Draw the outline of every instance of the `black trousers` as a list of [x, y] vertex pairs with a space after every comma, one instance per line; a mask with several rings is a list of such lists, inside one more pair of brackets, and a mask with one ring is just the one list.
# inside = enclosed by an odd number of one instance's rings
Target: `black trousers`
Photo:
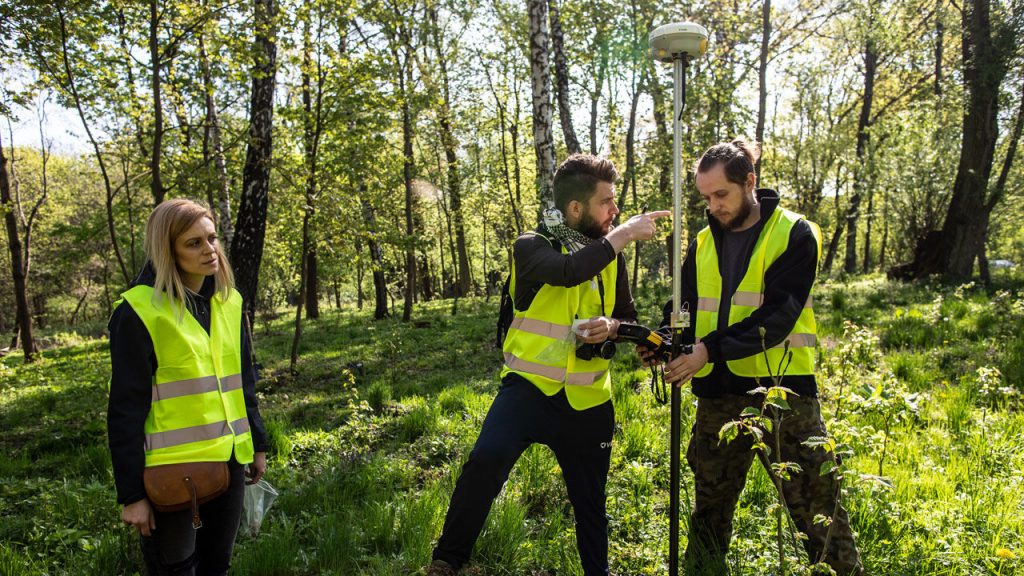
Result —
[[583, 411], [574, 410], [568, 403], [564, 390], [549, 398], [534, 385], [515, 373], [505, 376], [499, 391], [489, 410], [476, 443], [457, 482], [446, 517], [442, 533], [432, 558], [446, 561], [457, 569], [467, 562], [491, 507], [518, 458], [533, 443], [544, 444], [552, 449], [561, 468], [575, 516], [577, 544], [585, 574], [589, 576], [608, 574], [608, 544], [605, 493], [614, 427], [614, 411], [611, 401]]
[[141, 537], [141, 548], [145, 564], [147, 576], [221, 576], [227, 574], [231, 561], [231, 556], [241, 517], [245, 484], [244, 467], [232, 457], [228, 464], [230, 475], [230, 485], [225, 493], [200, 506], [201, 528], [193, 530], [190, 510], [167, 513], [155, 512], [156, 528], [150, 537]]

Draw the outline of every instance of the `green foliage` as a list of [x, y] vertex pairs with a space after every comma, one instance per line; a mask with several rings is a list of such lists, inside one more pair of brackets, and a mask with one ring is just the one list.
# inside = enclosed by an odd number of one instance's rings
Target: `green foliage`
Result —
[[[830, 434], [811, 443], [842, 458], [840, 466], [798, 472], [777, 462], [775, 474], [835, 473], [844, 477], [844, 500], [870, 573], [906, 575], [1009, 569], [1020, 560], [997, 557], [1000, 548], [1019, 555], [1024, 526], [1016, 513], [1024, 464], [1018, 446], [1024, 427], [1020, 409], [1020, 348], [1007, 336], [1022, 330], [1018, 288], [1008, 285], [997, 299], [978, 287], [902, 286], [870, 278], [822, 287], [816, 311], [821, 324], [820, 399]], [[495, 304], [470, 299], [461, 305], [466, 314], [451, 318], [447, 302], [424, 304], [422, 328], [394, 321], [368, 322], [367, 312], [331, 311], [308, 328], [305, 353], [294, 376], [286, 372], [290, 318], [268, 322], [256, 331], [256, 348], [267, 368], [259, 392], [272, 443], [269, 479], [282, 493], [259, 537], [239, 539], [234, 565], [238, 574], [405, 574], [427, 563], [457, 476], [495, 393], [499, 355], [490, 342]], [[141, 565], [135, 536], [118, 522], [103, 426], [108, 359], [104, 342], [71, 334], [63, 347], [45, 350], [38, 364], [23, 367], [17, 352], [0, 359], [0, 426], [8, 431], [0, 441], [7, 457], [0, 464], [0, 573], [131, 573]], [[617, 420], [608, 490], [612, 570], [630, 574], [663, 574], [667, 537], [668, 442], [667, 413], [646, 391], [647, 372], [623, 356], [613, 363]], [[556, 460], [548, 449], [537, 445], [523, 455], [493, 509], [469, 570], [478, 574], [579, 573], [572, 515]], [[739, 573], [761, 573], [777, 569], [775, 488], [767, 472], [754, 465], [737, 510], [728, 562]], [[882, 344], [898, 309], [922, 314], [949, 344], [888, 348]], [[692, 477], [683, 471], [683, 512], [692, 504]], [[688, 431], [694, 404], [683, 403], [683, 428]], [[788, 567], [807, 562], [786, 545]], [[835, 293], [845, 294], [840, 310], [830, 308]], [[787, 394], [772, 392], [773, 404], [780, 407]], [[358, 359], [365, 365], [361, 375], [348, 369]], [[999, 322], [979, 321], [984, 313], [997, 314]], [[895, 308], [878, 305], [878, 293]], [[770, 417], [760, 425], [774, 432]]]

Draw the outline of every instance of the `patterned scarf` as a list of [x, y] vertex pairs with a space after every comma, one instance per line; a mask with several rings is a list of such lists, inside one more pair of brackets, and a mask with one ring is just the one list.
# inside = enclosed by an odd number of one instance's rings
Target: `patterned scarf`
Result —
[[539, 226], [541, 232], [554, 236], [570, 253], [574, 253], [581, 249], [585, 246], [599, 240], [591, 238], [580, 232], [567, 226], [564, 221], [564, 217], [561, 211], [555, 208], [544, 209], [542, 221]]

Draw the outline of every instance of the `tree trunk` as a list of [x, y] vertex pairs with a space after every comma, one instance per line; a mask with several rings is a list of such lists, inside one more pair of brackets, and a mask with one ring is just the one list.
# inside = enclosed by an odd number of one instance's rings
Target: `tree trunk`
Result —
[[[1024, 131], [1024, 82], [1022, 82], [1017, 116], [1010, 135], [1008, 148], [995, 186], [986, 203], [985, 209], [990, 213], [1005, 194], [1006, 185], [1020, 140]], [[989, 230], [987, 225], [979, 246], [981, 246], [978, 256], [979, 271], [981, 278], [985, 285], [991, 285], [991, 277], [986, 247]]]
[[550, 19], [552, 56], [554, 61], [556, 96], [558, 104], [560, 122], [566, 144], [569, 154], [582, 152], [576, 134], [572, 122], [571, 106], [569, 96], [569, 84], [568, 67], [564, 50], [564, 36], [561, 25], [557, 0], [548, 0], [547, 5]]
[[886, 265], [886, 252], [888, 244], [889, 226], [888, 201], [884, 205], [882, 218], [883, 226], [883, 230], [879, 258], [879, 268], [884, 270]]
[[[591, 110], [589, 128], [590, 152], [593, 156], [597, 154], [597, 130], [599, 106], [601, 91], [607, 72], [609, 55], [606, 46], [602, 43], [598, 51], [600, 53], [597, 74], [595, 75], [593, 89], [590, 94], [591, 98]], [[595, 36], [600, 35], [600, 31], [595, 31]]]
[[404, 58], [399, 59], [397, 47], [394, 52], [395, 62], [398, 67], [399, 89], [401, 100], [402, 133], [403, 141], [403, 174], [405, 197], [405, 235], [406, 277], [402, 320], [406, 322], [410, 321], [416, 292], [416, 261], [414, 216], [415, 200], [413, 188], [413, 177], [414, 164], [412, 115], [409, 90], [412, 91], [411, 74], [411, 48], [407, 43], [403, 48], [406, 52]]
[[70, 63], [67, 41], [68, 37], [65, 14], [62, 9], [57, 8], [60, 24], [61, 50], [61, 59], [67, 83], [61, 87], [70, 94], [81, 122], [94, 152], [103, 179], [106, 196], [105, 204], [108, 230], [112, 248], [119, 265], [125, 288], [131, 283], [131, 277], [128, 272], [123, 259], [115, 231], [113, 205], [115, 192], [111, 184], [105, 161], [99, 145], [94, 136], [88, 122]]
[[230, 186], [222, 143], [221, 132], [215, 97], [215, 89], [212, 79], [208, 56], [206, 52], [204, 37], [199, 35], [199, 47], [200, 65], [205, 93], [206, 121], [212, 158], [217, 182], [215, 197], [219, 227], [219, 234], [222, 239], [222, 246], [230, 249], [233, 236], [233, 225], [231, 217]]
[[554, 206], [553, 190], [552, 185], [555, 167], [555, 153], [552, 132], [552, 108], [550, 92], [549, 43], [547, 8], [547, 0], [528, 0], [529, 29], [530, 33], [530, 52], [534, 145], [536, 157], [537, 189], [540, 211]]
[[764, 148], [764, 139], [766, 108], [767, 91], [766, 76], [768, 60], [769, 43], [771, 34], [771, 0], [763, 0], [762, 11], [762, 31], [758, 73], [759, 83], [758, 111], [755, 138], [762, 148], [762, 152], [755, 165], [756, 180], [761, 183], [761, 171]]
[[840, 180], [843, 169], [841, 162], [836, 172], [834, 202], [834, 212], [836, 220], [836, 226], [828, 246], [825, 258], [821, 266], [821, 275], [829, 275], [837, 251], [839, 242], [842, 235], [844, 221], [840, 218], [840, 194], [841, 182]]
[[[300, 293], [296, 305], [293, 339], [290, 354], [290, 359], [289, 370], [294, 375], [297, 363], [299, 345], [302, 332], [302, 324], [301, 319], [303, 306], [306, 299], [307, 283], [306, 284], [307, 274], [306, 258], [300, 257]], [[309, 245], [310, 235], [309, 227], [312, 211], [308, 205], [304, 211], [302, 231], [302, 241], [303, 253], [309, 254], [306, 251]]]
[[447, 166], [447, 181], [453, 219], [455, 241], [458, 257], [458, 273], [457, 296], [465, 296], [469, 294], [471, 286], [471, 277], [462, 209], [461, 184], [457, 152], [458, 145], [452, 129], [452, 113], [447, 58], [442, 45], [440, 29], [438, 25], [436, 9], [431, 8], [427, 11], [432, 24], [432, 34], [442, 79], [442, 90], [443, 100], [439, 115], [442, 145], [444, 149]]
[[[315, 67], [316, 83], [314, 96], [310, 73], [314, 68], [312, 53], [314, 48], [310, 33], [310, 20], [313, 15], [306, 15], [303, 30], [303, 48], [301, 77], [303, 109], [303, 143], [306, 167], [305, 202], [306, 218], [308, 222], [304, 221], [303, 258], [304, 283], [302, 289], [304, 296], [307, 317], [311, 319], [319, 319], [319, 287], [317, 261], [316, 238], [313, 219], [315, 215], [318, 192], [317, 176], [319, 143], [322, 131], [321, 112], [323, 78], [318, 59]], [[311, 11], [310, 0], [306, 0], [306, 9]]]
[[[846, 219], [847, 223], [846, 250], [844, 262], [844, 269], [846, 273], [851, 274], [855, 273], [857, 268], [857, 226], [859, 215], [859, 209], [863, 193], [868, 180], [867, 175], [867, 161], [869, 133], [878, 55], [873, 39], [869, 38], [865, 43], [864, 60], [865, 65], [864, 74], [864, 92], [858, 126], [856, 149], [857, 164], [858, 168], [854, 176], [853, 191], [849, 200]], [[869, 23], [874, 21], [873, 17], [869, 17]]]
[[163, 112], [162, 108], [160, 72], [161, 60], [158, 41], [158, 35], [159, 19], [157, 11], [157, 0], [150, 0], [150, 18], [149, 37], [150, 63], [152, 70], [151, 84], [153, 101], [154, 121], [152, 151], [150, 158], [151, 180], [151, 187], [155, 205], [160, 204], [164, 198], [164, 189], [162, 183], [160, 169], [160, 162], [163, 133]]
[[917, 278], [936, 273], [943, 274], [947, 281], [962, 282], [970, 279], [975, 259], [981, 251], [991, 212], [1000, 198], [997, 194], [988, 195], [988, 187], [998, 135], [998, 113], [1000, 85], [1005, 77], [1015, 43], [998, 43], [993, 40], [989, 0], [972, 0], [964, 5], [962, 43], [965, 66], [963, 75], [966, 91], [961, 150], [951, 199], [941, 231], [930, 235], [918, 243], [913, 263], [893, 269], [893, 276]]
[[[357, 301], [357, 309], [362, 310], [365, 297], [363, 289], [364, 266], [365, 266], [362, 254], [363, 250], [363, 242], [357, 238], [355, 242], [356, 258]], [[335, 277], [332, 282], [338, 308], [340, 308], [339, 280]]]
[[363, 183], [360, 194], [364, 219], [370, 232], [367, 244], [369, 250], [373, 277], [375, 304], [374, 319], [379, 320], [388, 316], [388, 294], [386, 281], [383, 270], [383, 255], [380, 247], [375, 239], [376, 229], [376, 216], [373, 207], [365, 197], [366, 187]]
[[671, 137], [668, 128], [663, 91], [657, 77], [657, 70], [653, 61], [647, 66], [648, 88], [653, 101], [653, 114], [655, 123], [658, 145], [658, 165], [659, 169], [658, 184], [658, 199], [669, 199], [669, 189], [671, 181], [673, 166]]
[[[485, 71], [490, 89], [494, 98], [498, 114], [498, 122], [500, 149], [505, 184], [516, 227], [517, 236], [522, 233], [522, 218], [520, 214], [517, 199], [519, 193], [513, 194], [512, 181], [513, 177], [509, 168], [509, 155], [505, 137], [506, 129], [506, 108], [491, 80], [489, 69], [485, 67]], [[507, 129], [513, 139], [512, 145], [514, 151], [516, 134], [513, 125]], [[518, 191], [518, 172], [515, 177]], [[516, 165], [518, 170], [518, 159]]]
[[[641, 91], [638, 82], [638, 76], [634, 63], [631, 81], [632, 93], [625, 146], [626, 152], [626, 166], [623, 181], [623, 190], [622, 195], [623, 199], [632, 191], [633, 207], [635, 213], [640, 213], [642, 209], [639, 203], [635, 180], [636, 179], [635, 138], [636, 117], [639, 99]], [[640, 256], [640, 243], [634, 243], [634, 258], [633, 273], [631, 279], [631, 290], [635, 295], [637, 288], [637, 280]], [[635, 25], [634, 27], [634, 45], [636, 42]]]
[[20, 342], [24, 355], [25, 362], [29, 363], [35, 361], [35, 346], [32, 333], [32, 319], [27, 294], [27, 281], [24, 263], [22, 259], [22, 246], [18, 232], [18, 228], [8, 175], [8, 162], [3, 150], [2, 140], [0, 140], [0, 206], [2, 206], [7, 232], [11, 264], [12, 279], [14, 284], [16, 308], [15, 312]]
[[[518, 151], [518, 140], [521, 111], [518, 82], [513, 78], [513, 99], [514, 103], [513, 116], [512, 120], [509, 125], [509, 133], [512, 150], [513, 172], [515, 188], [515, 201], [518, 206], [522, 207], [521, 186], [522, 174]], [[553, 157], [553, 148], [552, 150], [552, 159]]]
[[315, 239], [311, 238], [306, 255], [306, 275], [305, 304], [307, 317], [314, 320], [320, 318], [319, 305], [319, 284], [317, 252], [315, 246]]
[[872, 225], [874, 217], [874, 204], [873, 200], [874, 192], [873, 186], [868, 185], [868, 203], [865, 226], [864, 249], [863, 267], [862, 272], [866, 274], [870, 272], [872, 266], [871, 243], [871, 239]]
[[942, 79], [945, 25], [942, 18], [943, 14], [943, 5], [947, 0], [936, 0], [935, 9], [935, 38], [934, 61], [934, 95], [939, 98], [942, 94]]
[[250, 125], [246, 159], [243, 171], [243, 189], [231, 249], [237, 287], [244, 300], [246, 312], [253, 326], [255, 311], [259, 272], [264, 246], [272, 154], [273, 101], [276, 76], [276, 26], [277, 0], [254, 0], [254, 26], [255, 30], [254, 51], [255, 58], [250, 105]]
[[991, 275], [986, 246], [988, 233], [988, 230], [985, 230], [984, 235], [980, 242], [980, 249], [978, 255], [978, 259], [979, 275], [982, 283], [986, 286], [991, 286]]

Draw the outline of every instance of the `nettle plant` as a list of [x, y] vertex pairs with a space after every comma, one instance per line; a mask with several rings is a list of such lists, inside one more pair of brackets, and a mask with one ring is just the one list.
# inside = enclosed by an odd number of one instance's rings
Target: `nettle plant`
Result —
[[860, 383], [859, 387], [850, 395], [854, 410], [864, 416], [866, 421], [871, 422], [874, 432], [870, 438], [864, 439], [870, 445], [872, 453], [878, 453], [878, 466], [877, 477], [868, 477], [889, 485], [881, 478], [884, 474], [884, 466], [890, 444], [893, 429], [899, 424], [916, 419], [920, 413], [920, 394], [910, 392], [902, 381], [889, 372], [872, 375]]
[[765, 329], [760, 327], [761, 346], [768, 368], [771, 386], [759, 386], [748, 393], [755, 396], [763, 395], [761, 407], [746, 407], [737, 419], [726, 423], [719, 431], [720, 442], [730, 443], [742, 435], [752, 439], [752, 448], [765, 465], [775, 490], [776, 500], [768, 510], [776, 516], [776, 537], [778, 549], [779, 574], [784, 576], [787, 572], [786, 542], [791, 542], [797, 558], [801, 557], [800, 541], [807, 538], [797, 527], [789, 513], [782, 482], [791, 480], [793, 476], [804, 472], [798, 463], [782, 460], [781, 433], [785, 412], [790, 410], [789, 396], [797, 394], [782, 385], [783, 378], [792, 360], [789, 340], [784, 341], [782, 357], [773, 371], [767, 352], [765, 341]]
[[[752, 447], [766, 465], [777, 499], [769, 511], [777, 516], [776, 535], [780, 576], [788, 573], [786, 544], [791, 541], [796, 558], [803, 558], [800, 542], [808, 537], [798, 529], [790, 515], [782, 485], [800, 473], [817, 473], [822, 476], [833, 475], [836, 481], [835, 503], [830, 515], [817, 514], [812, 522], [828, 527], [819, 558], [810, 558], [809, 566], [797, 561], [793, 568], [794, 574], [835, 574], [826, 561], [833, 530], [833, 523], [849, 487], [862, 484], [873, 484], [891, 490], [892, 484], [881, 475], [891, 426], [900, 420], [909, 406], [916, 413], [916, 395], [906, 395], [905, 388], [894, 394], [893, 377], [885, 381], [890, 385], [869, 387], [872, 393], [865, 396], [850, 394], [858, 409], [874, 411], [881, 415], [884, 430], [882, 455], [879, 460], [879, 475], [858, 474], [848, 466], [855, 452], [850, 442], [842, 441], [831, 435], [810, 437], [801, 444], [828, 454], [818, 471], [805, 472], [798, 463], [781, 460], [781, 432], [786, 419], [785, 412], [790, 411], [789, 396], [798, 394], [783, 385], [783, 379], [792, 359], [789, 339], [783, 343], [784, 355], [773, 371], [769, 361], [763, 326], [760, 331], [762, 351], [768, 367], [771, 386], [759, 386], [748, 393], [763, 396], [761, 407], [746, 407], [736, 420], [726, 423], [719, 432], [720, 442], [732, 442], [742, 435], [752, 439]], [[871, 331], [846, 321], [842, 341], [832, 362], [826, 365], [831, 377], [838, 380], [839, 386], [836, 401], [835, 417], [840, 418], [844, 388], [853, 376], [875, 368], [879, 365], [878, 338]], [[852, 441], [863, 434], [846, 434]]]
[[870, 330], [847, 320], [844, 324], [842, 338], [830, 357], [822, 363], [822, 373], [827, 381], [836, 383], [834, 420], [839, 421], [842, 414], [844, 391], [864, 375], [876, 369], [880, 362], [881, 356], [878, 336]]
[[973, 380], [984, 408], [983, 421], [988, 408], [999, 409], [1007, 408], [1016, 401], [1020, 399], [1021, 393], [1014, 388], [1006, 384], [1002, 373], [997, 367], [983, 366], [976, 369]]

